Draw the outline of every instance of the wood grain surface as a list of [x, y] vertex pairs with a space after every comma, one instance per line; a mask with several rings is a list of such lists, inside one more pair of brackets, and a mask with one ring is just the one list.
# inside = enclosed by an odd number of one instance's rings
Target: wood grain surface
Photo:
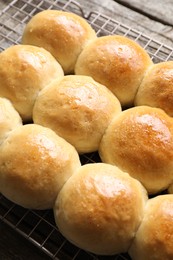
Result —
[[103, 13], [145, 34], [152, 38], [172, 47], [173, 47], [173, 2], [171, 1], [161, 0], [163, 1], [155, 0], [150, 1], [148, 0], [143, 1], [137, 0], [119, 0], [115, 1], [111, 0], [92, 0], [88, 1], [82, 0], [77, 0], [84, 8], [86, 12], [93, 10]]
[[119, 0], [115, 1], [121, 4], [122, 5], [123, 5], [144, 15], [147, 16], [153, 20], [158, 21], [163, 24], [172, 26], [173, 24], [173, 15], [172, 17], [173, 9], [173, 1], [171, 0], [164, 0], [160, 1], [156, 0], [149, 1], [151, 0], [142, 0], [144, 1], [133, 0], [127, 1], [129, 0]]

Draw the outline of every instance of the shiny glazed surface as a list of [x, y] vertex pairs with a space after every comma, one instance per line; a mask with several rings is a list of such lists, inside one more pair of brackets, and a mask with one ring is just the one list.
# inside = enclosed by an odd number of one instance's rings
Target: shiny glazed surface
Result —
[[144, 260], [154, 260], [152, 259], [159, 260], [173, 260], [173, 246], [172, 248], [173, 242], [173, 195], [161, 195], [163, 196], [158, 196], [148, 201], [147, 203], [143, 220], [137, 232], [136, 236], [132, 245], [129, 252], [132, 257], [132, 259], [137, 260], [139, 259]]
[[126, 37], [122, 36], [114, 35], [110, 35], [97, 38], [93, 41], [83, 50], [78, 59], [75, 68], [75, 74], [83, 75], [87, 75], [93, 77], [97, 81], [102, 84], [108, 87], [118, 98], [123, 106], [128, 106], [132, 105], [138, 88], [145, 73], [147, 69], [152, 63], [151, 59], [145, 50], [135, 42]]
[[40, 90], [46, 86], [54, 79], [63, 77], [64, 74], [62, 69], [58, 62], [54, 59], [52, 55], [42, 48], [26, 45], [15, 45], [8, 48], [0, 53], [0, 96], [9, 99], [20, 114], [24, 121], [31, 120], [32, 116], [32, 111], [35, 100]]
[[116, 165], [125, 171], [126, 171], [132, 176], [140, 180], [147, 189], [149, 193], [155, 193], [167, 188], [168, 188], [169, 184], [173, 182], [173, 119], [160, 109], [144, 106], [134, 107], [123, 112], [111, 123], [102, 139], [99, 151], [101, 157], [104, 162]]
[[46, 10], [34, 15], [27, 25], [23, 33], [22, 42], [25, 44], [29, 44], [42, 47], [49, 51], [58, 61], [61, 65], [66, 73], [72, 73], [78, 56], [87, 43], [91, 40], [96, 39], [96, 33], [85, 19], [73, 13], [60, 11], [56, 10]]
[[43, 209], [52, 208], [55, 200], [60, 189], [67, 180], [76, 170], [81, 165], [80, 162], [79, 157], [75, 149], [63, 139], [58, 136], [51, 130], [35, 124], [30, 124], [19, 127], [13, 131], [3, 143], [0, 148], [0, 189], [3, 195], [12, 201], [26, 208], [39, 209]]
[[121, 113], [121, 106], [118, 100], [106, 87], [94, 81], [91, 77], [75, 75], [69, 75], [58, 81], [55, 81], [40, 93], [36, 101], [33, 112], [33, 118], [34, 122], [50, 128], [73, 145], [77, 150], [80, 153], [92, 152], [97, 150], [103, 134], [114, 115]]
[[173, 105], [172, 107], [173, 101], [173, 61], [168, 61], [152, 65], [145, 75], [135, 98], [135, 105], [146, 105], [163, 109], [168, 115], [173, 116]]
[[56, 223], [63, 235], [73, 243], [83, 249], [97, 254], [110, 255], [123, 252], [126, 252], [131, 243], [133, 238], [142, 218], [144, 208], [147, 198], [146, 192], [140, 183], [114, 166], [101, 163], [83, 165], [66, 183], [60, 192], [55, 204], [54, 211]]

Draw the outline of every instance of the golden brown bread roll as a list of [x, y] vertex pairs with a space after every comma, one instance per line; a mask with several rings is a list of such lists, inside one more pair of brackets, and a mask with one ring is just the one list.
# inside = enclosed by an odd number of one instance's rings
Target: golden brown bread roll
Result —
[[135, 104], [136, 106], [141, 105], [147, 105], [153, 107], [157, 107], [163, 109], [168, 115], [173, 116], [173, 61], [166, 61], [168, 62], [163, 62], [156, 64], [155, 64], [149, 68], [138, 90], [137, 94], [135, 98]]
[[72, 146], [49, 129], [35, 124], [29, 124], [17, 128], [12, 131], [0, 147], [0, 189], [2, 194], [10, 200], [26, 208], [39, 209], [45, 209], [53, 207], [55, 200], [60, 189], [67, 180], [77, 169], [81, 164], [77, 153], [73, 146]]
[[22, 42], [25, 44], [29, 44], [42, 47], [49, 51], [52, 55], [56, 58], [63, 68], [66, 74], [72, 73], [78, 56], [87, 43], [92, 40], [96, 38], [96, 33], [85, 19], [73, 13], [56, 10], [44, 10], [31, 18], [25, 29], [23, 33]]
[[171, 184], [168, 188], [168, 193], [173, 194], [173, 183], [171, 183]]
[[75, 68], [75, 74], [86, 75], [93, 77], [97, 81], [102, 84], [108, 87], [118, 98], [123, 106], [129, 106], [133, 105], [134, 98], [136, 94], [138, 88], [145, 73], [147, 69], [152, 63], [151, 59], [145, 50], [139, 45], [134, 41], [123, 36], [113, 35], [99, 37], [94, 40], [84, 48], [77, 61]]
[[110, 163], [119, 167], [141, 182], [150, 193], [156, 193], [167, 188], [173, 180], [173, 119], [166, 114], [162, 109], [145, 106], [140, 106], [125, 110], [114, 119], [108, 127], [104, 135], [100, 144], [99, 151], [100, 156], [103, 162]]
[[15, 108], [20, 114], [23, 120], [26, 121], [31, 120], [32, 116], [32, 109], [36, 98], [40, 90], [48, 84], [54, 79], [63, 77], [63, 71], [59, 63], [55, 60], [51, 54], [42, 48], [26, 45], [16, 45], [8, 48], [0, 53], [0, 96], [8, 98], [11, 101]]
[[55, 202], [54, 213], [56, 223], [61, 233], [72, 243], [83, 249], [97, 254], [106, 255], [112, 255], [127, 251], [135, 235], [135, 233], [142, 219], [147, 198], [146, 191], [140, 183], [116, 167], [111, 165], [100, 163], [96, 163], [94, 164], [88, 164], [81, 167], [78, 170], [65, 184], [61, 190]]
[[4, 98], [0, 98], [0, 144], [1, 144], [11, 131], [17, 127], [22, 125], [22, 121], [20, 116], [17, 111], [16, 111], [11, 103], [8, 99]]
[[173, 260], [173, 195], [160, 195], [148, 201], [146, 206], [143, 220], [136, 234], [135, 238], [129, 251], [129, 253], [133, 260]]
[[62, 77], [62, 80], [55, 81], [42, 91], [40, 93], [33, 108], [33, 122], [48, 127], [55, 131], [59, 135], [75, 146], [75, 147], [79, 153], [93, 152], [97, 150], [101, 139], [104, 132], [114, 115], [121, 113], [121, 106], [118, 100], [106, 87], [94, 81], [91, 77], [85, 76], [70, 75]]

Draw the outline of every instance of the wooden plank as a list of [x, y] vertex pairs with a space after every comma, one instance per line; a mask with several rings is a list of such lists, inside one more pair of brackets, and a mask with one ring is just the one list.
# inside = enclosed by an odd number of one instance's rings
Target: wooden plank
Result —
[[[93, 1], [78, 0], [78, 1], [84, 9], [86, 13], [87, 12], [91, 11], [91, 10], [100, 12], [105, 14], [114, 19], [147, 35], [153, 39], [157, 40], [173, 48], [173, 26], [167, 25], [164, 24], [158, 21], [156, 21], [136, 11], [122, 5], [112, 0], [91, 0]], [[141, 0], [132, 0], [140, 4]], [[132, 2], [130, 1], [126, 0], [128, 1], [126, 2]]]
[[135, 10], [140, 13], [153, 19], [154, 20], [159, 21], [164, 24], [167, 25], [173, 26], [173, 1], [171, 0], [162, 0], [164, 1], [152, 0], [153, 1], [145, 0], [141, 1], [137, 0], [114, 0], [117, 2], [131, 9]]
[[11, 1], [9, 0], [0, 0], [0, 11], [6, 7]]

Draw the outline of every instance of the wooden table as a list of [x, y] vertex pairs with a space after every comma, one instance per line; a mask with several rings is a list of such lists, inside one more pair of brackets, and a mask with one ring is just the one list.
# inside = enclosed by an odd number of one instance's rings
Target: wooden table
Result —
[[91, 10], [96, 10], [109, 16], [147, 35], [165, 44], [173, 47], [173, 4], [172, 0], [142, 0], [144, 1], [138, 0], [115, 0], [117, 1], [109, 0], [77, 0], [83, 6], [84, 6], [86, 11]]
[[[77, 0], [83, 6], [83, 10], [87, 13], [91, 10], [94, 10], [107, 15], [143, 33], [173, 48], [173, 5], [172, 0], [151, 0], [153, 1], [145, 0], [119, 0], [115, 1], [111, 0]], [[45, 260], [50, 258], [45, 255], [29, 242], [5, 224], [1, 222], [0, 225], [0, 260], [22, 259], [21, 260], [28, 259]], [[6, 6], [6, 0], [0, 0], [0, 10]]]

